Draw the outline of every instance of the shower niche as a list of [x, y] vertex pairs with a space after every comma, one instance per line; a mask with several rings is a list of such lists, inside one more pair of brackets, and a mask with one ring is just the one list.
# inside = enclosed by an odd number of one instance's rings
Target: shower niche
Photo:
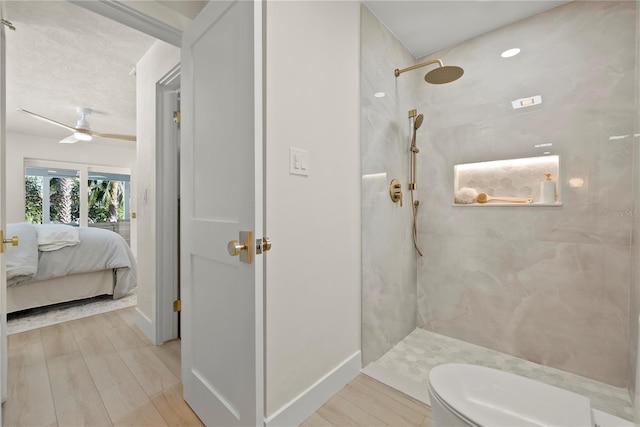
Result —
[[562, 206], [559, 176], [559, 155], [547, 155], [545, 156], [460, 164], [454, 165], [454, 193], [453, 202], [454, 206], [474, 207], [485, 206]]

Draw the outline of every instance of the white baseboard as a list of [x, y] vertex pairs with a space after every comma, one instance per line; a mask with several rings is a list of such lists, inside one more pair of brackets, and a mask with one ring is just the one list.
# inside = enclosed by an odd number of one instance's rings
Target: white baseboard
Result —
[[278, 427], [297, 426], [310, 416], [343, 387], [359, 374], [361, 367], [361, 352], [358, 351], [341, 363], [310, 387], [266, 419], [265, 420], [265, 427]]
[[143, 313], [139, 309], [139, 307], [136, 307], [135, 312], [135, 321], [137, 326], [154, 345], [158, 345], [156, 338], [156, 330], [155, 326], [151, 320]]

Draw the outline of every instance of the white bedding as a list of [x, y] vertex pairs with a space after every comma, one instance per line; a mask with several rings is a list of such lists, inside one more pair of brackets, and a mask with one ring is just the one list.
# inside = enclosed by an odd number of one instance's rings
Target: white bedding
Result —
[[38, 244], [38, 250], [43, 251], [54, 251], [69, 246], [76, 246], [79, 242], [79, 229], [80, 228], [61, 224], [47, 224], [43, 225], [39, 224], [35, 225]]
[[[119, 298], [125, 295], [136, 287], [136, 264], [132, 252], [124, 239], [116, 233], [105, 229], [78, 227], [79, 243], [73, 246], [69, 246], [56, 250], [43, 252], [37, 250], [37, 241], [35, 246], [38, 257], [36, 273], [27, 281], [39, 281], [76, 274], [110, 269], [114, 269], [114, 298]], [[31, 252], [33, 248], [23, 243], [21, 236], [20, 246], [8, 248], [7, 253], [7, 262], [18, 264], [20, 259], [26, 259], [27, 263], [20, 267], [30, 272], [33, 268]], [[24, 275], [14, 275], [20, 269], [14, 269], [11, 274], [7, 273], [7, 281], [10, 286], [25, 282]], [[7, 230], [14, 230], [16, 225], [36, 227], [29, 224], [9, 224]], [[19, 236], [31, 234], [24, 227], [20, 227]]]

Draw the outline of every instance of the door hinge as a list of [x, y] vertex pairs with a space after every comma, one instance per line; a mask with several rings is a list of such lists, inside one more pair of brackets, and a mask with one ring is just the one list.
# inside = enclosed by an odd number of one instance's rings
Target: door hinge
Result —
[[176, 312], [180, 312], [182, 308], [181, 300], [179, 299], [180, 300], [175, 300], [173, 303], [173, 311]]
[[181, 124], [181, 112], [179, 111], [174, 111], [173, 114], [173, 119], [174, 123], [179, 124], [177, 125]]

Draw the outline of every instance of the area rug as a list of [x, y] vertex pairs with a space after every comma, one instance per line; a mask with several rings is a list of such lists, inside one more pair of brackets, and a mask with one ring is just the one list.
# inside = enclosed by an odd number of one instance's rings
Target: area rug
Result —
[[7, 322], [7, 334], [9, 335], [73, 320], [87, 317], [102, 313], [121, 309], [137, 305], [137, 296], [135, 292], [134, 292], [122, 298], [115, 300], [110, 296], [105, 296], [93, 298], [81, 301], [59, 304], [45, 308], [41, 308], [29, 310], [22, 312], [9, 314]]

